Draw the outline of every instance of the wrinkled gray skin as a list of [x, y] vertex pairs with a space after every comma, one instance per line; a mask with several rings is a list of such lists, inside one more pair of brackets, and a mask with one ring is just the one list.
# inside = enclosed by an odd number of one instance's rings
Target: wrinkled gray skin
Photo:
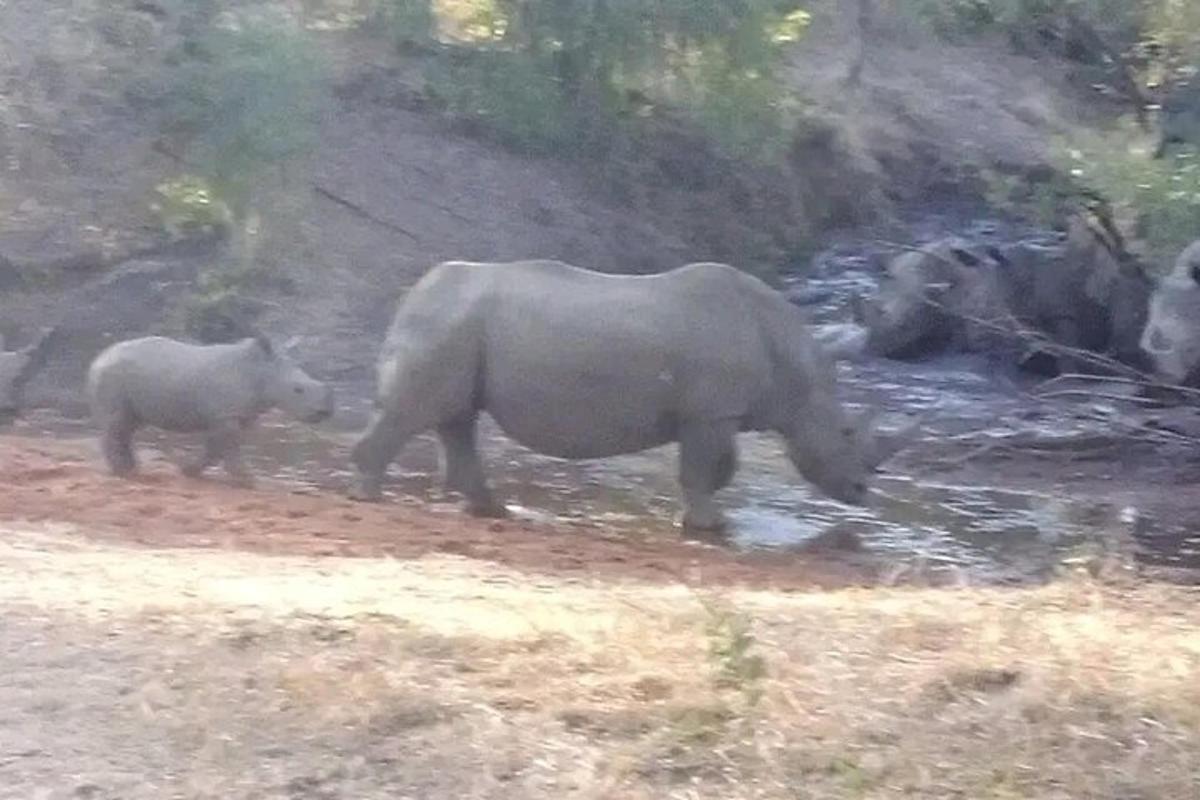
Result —
[[178, 432], [205, 434], [203, 455], [182, 467], [185, 474], [194, 477], [221, 461], [230, 477], [241, 486], [254, 483], [240, 455], [240, 443], [259, 415], [275, 407], [300, 420], [314, 423], [328, 418], [333, 412], [332, 389], [308, 376], [291, 358], [277, 351], [264, 338], [249, 338], [232, 344], [196, 345], [159, 337], [147, 337], [116, 343], [99, 354], [88, 371], [87, 390], [94, 418], [102, 433], [102, 451], [112, 473], [125, 476], [138, 467], [131, 440], [138, 429], [147, 426]]
[[486, 410], [511, 438], [537, 452], [566, 459], [602, 458], [678, 442], [685, 527], [713, 531], [724, 525], [712, 495], [730, 483], [736, 468], [735, 438], [739, 431], [773, 431], [782, 435], [789, 457], [803, 476], [834, 499], [862, 504], [871, 473], [898, 445], [875, 437], [868, 416], [851, 417], [837, 400], [833, 361], [820, 351], [799, 311], [761, 281], [721, 264], [693, 264], [654, 276], [611, 276], [552, 261], [525, 261], [501, 264], [449, 262], [438, 265], [410, 290], [394, 317], [379, 359], [377, 409], [373, 420], [351, 452], [359, 477], [354, 496], [376, 500], [388, 465], [414, 435], [434, 429], [442, 446], [445, 485], [466, 497], [468, 512], [487, 517], [505, 513], [486, 483], [476, 441], [477, 416]]
[[1148, 319], [1141, 340], [1141, 346], [1150, 358], [1158, 375], [1172, 383], [1184, 383], [1195, 377], [1200, 367], [1200, 239], [1183, 250], [1170, 273], [1161, 280], [1152, 295]]
[[23, 389], [28, 383], [46, 363], [49, 346], [54, 329], [45, 329], [34, 342], [22, 349], [14, 351], [4, 351], [3, 339], [0, 337], [0, 425], [12, 422], [21, 412]]

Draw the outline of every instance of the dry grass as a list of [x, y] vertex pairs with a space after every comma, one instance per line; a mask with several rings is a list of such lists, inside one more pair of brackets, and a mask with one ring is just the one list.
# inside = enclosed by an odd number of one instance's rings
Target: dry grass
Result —
[[[1200, 616], [1194, 591], [1158, 585], [1108, 585], [1080, 578], [1033, 590], [862, 590], [800, 595], [736, 592], [701, 598], [682, 588], [572, 583], [526, 577], [457, 558], [412, 562], [279, 558], [215, 552], [156, 552], [82, 544], [65, 532], [12, 531], [0, 546], [0, 598], [8, 619], [49, 619], [37, 647], [91, 675], [112, 646], [135, 665], [132, 688], [101, 721], [74, 687], [30, 711], [23, 730], [50, 756], [68, 736], [41, 724], [52, 707], [82, 733], [103, 724], [127, 742], [169, 741], [162, 763], [177, 775], [176, 789], [191, 797], [306, 796], [729, 798], [1195, 798], [1200, 787]], [[32, 651], [2, 641], [8, 675], [20, 673]], [[89, 764], [120, 761], [89, 734]], [[21, 785], [8, 764], [0, 764], [4, 784]], [[759, 657], [766, 664], [765, 678], [749, 667]], [[749, 623], [734, 645], [735, 619]]]

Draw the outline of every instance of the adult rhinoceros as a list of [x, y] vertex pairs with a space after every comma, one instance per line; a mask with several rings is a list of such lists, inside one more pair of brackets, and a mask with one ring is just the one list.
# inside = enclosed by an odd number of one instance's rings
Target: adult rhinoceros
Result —
[[792, 462], [803, 476], [834, 499], [862, 504], [873, 469], [897, 448], [874, 435], [869, 414], [851, 417], [837, 400], [834, 366], [809, 333], [802, 314], [763, 282], [722, 264], [696, 263], [654, 276], [611, 276], [548, 260], [505, 263], [444, 262], [434, 268], [410, 290], [397, 310], [379, 357], [376, 413], [351, 454], [358, 473], [354, 496], [378, 500], [385, 471], [404, 444], [421, 432], [435, 429], [442, 445], [445, 485], [465, 496], [469, 512], [485, 517], [504, 513], [486, 484], [476, 442], [476, 417], [486, 410], [509, 437], [539, 453], [569, 459], [609, 457], [678, 441], [685, 528], [719, 530], [723, 521], [712, 495], [729, 483], [736, 469], [735, 436], [740, 431], [774, 431], [781, 434]]

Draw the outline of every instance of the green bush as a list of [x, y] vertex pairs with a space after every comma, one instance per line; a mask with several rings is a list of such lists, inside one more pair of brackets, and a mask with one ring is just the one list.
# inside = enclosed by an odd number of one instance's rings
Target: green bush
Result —
[[[713, 139], [734, 154], [758, 156], [776, 149], [789, 122], [788, 96], [776, 75], [787, 43], [800, 36], [809, 19], [796, 0], [664, 0], [656, 3], [628, 0], [392, 0], [407, 12], [396, 15], [399, 39], [417, 37], [432, 28], [447, 50], [430, 83], [454, 112], [466, 117], [510, 144], [526, 150], [580, 152], [606, 146], [619, 127], [657, 105], [669, 107], [711, 133]], [[432, 26], [418, 9], [428, 9], [436, 18]], [[415, 21], [411, 31], [404, 27], [410, 14]]]
[[281, 19], [246, 15], [209, 24], [189, 39], [175, 71], [164, 123], [165, 129], [185, 140], [188, 156], [240, 216], [244, 214], [264, 180], [281, 173], [290, 161], [307, 150], [315, 139], [317, 118], [325, 93], [324, 71], [318, 49], [302, 29]]
[[413, 47], [423, 47], [435, 38], [437, 31], [437, 18], [430, 0], [383, 0], [375, 11], [373, 22], [384, 25], [390, 32], [394, 41], [402, 49]]
[[515, 58], [506, 53], [482, 52], [470, 58], [451, 63], [436, 62], [430, 70], [429, 90], [458, 114], [476, 124], [493, 137], [512, 149], [523, 152], [568, 154], [582, 148], [588, 133], [581, 115], [574, 112], [544, 59], [530, 56]]
[[151, 208], [164, 232], [174, 241], [214, 235], [225, 236], [230, 233], [233, 220], [229, 207], [215, 192], [205, 179], [192, 175], [183, 175], [177, 178], [160, 183], [155, 189], [155, 199], [151, 204]]
[[1137, 239], [1142, 242], [1150, 263], [1160, 268], [1166, 268], [1186, 245], [1200, 236], [1200, 151], [1183, 147], [1164, 159], [1152, 159], [1148, 147], [1133, 144], [1124, 136], [1105, 140], [1097, 138], [1064, 151], [1060, 159], [1079, 183], [1106, 198], [1112, 203], [1117, 216], [1129, 221]]
[[261, 310], [260, 305], [246, 294], [245, 289], [249, 278], [239, 270], [227, 267], [219, 267], [203, 273], [194, 289], [184, 297], [178, 310], [181, 315], [181, 324], [184, 334], [197, 341], [207, 343], [232, 342], [252, 334], [254, 323]]

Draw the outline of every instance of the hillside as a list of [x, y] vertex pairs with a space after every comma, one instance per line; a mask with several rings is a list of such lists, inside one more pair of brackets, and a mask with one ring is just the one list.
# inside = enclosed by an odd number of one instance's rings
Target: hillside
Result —
[[[369, 30], [318, 34], [334, 66], [334, 103], [321, 118], [316, 149], [265, 211], [256, 294], [268, 329], [306, 335], [315, 369], [329, 377], [361, 378], [395, 299], [422, 271], [441, 259], [557, 258], [607, 271], [656, 271], [690, 260], [717, 259], [784, 270], [800, 268], [830, 235], [883, 227], [904, 239], [904, 223], [934, 212], [965, 218], [979, 212], [980, 171], [1031, 172], [1041, 167], [1054, 135], [1086, 124], [1087, 110], [1104, 117], [1090, 94], [1046, 77], [1054, 70], [987, 40], [968, 47], [940, 43], [913, 24], [895, 19], [873, 37], [862, 85], [850, 91], [843, 85], [858, 34], [847, 11], [817, 11], [811, 29], [791, 54], [791, 75], [811, 109], [812, 128], [797, 139], [787, 180], [720, 162], [688, 133], [668, 127], [624, 164], [595, 165], [518, 155], [465, 132], [422, 98], [419, 59], [400, 59], [387, 41]], [[35, 325], [66, 318], [76, 328], [75, 349], [102, 332], [115, 336], [147, 329], [179, 329], [180, 311], [200, 273], [226, 257], [218, 252], [184, 254], [163, 248], [150, 206], [155, 185], [187, 171], [161, 144], [155, 122], [153, 81], [170, 43], [167, 23], [146, 4], [109, 4], [76, 0], [13, 0], [0, 7], [0, 157], [6, 166], [0, 190], [0, 280], [11, 290], [0, 301], [0, 331], [19, 341]], [[54, 382], [67, 387], [79, 376], [82, 352]]]

